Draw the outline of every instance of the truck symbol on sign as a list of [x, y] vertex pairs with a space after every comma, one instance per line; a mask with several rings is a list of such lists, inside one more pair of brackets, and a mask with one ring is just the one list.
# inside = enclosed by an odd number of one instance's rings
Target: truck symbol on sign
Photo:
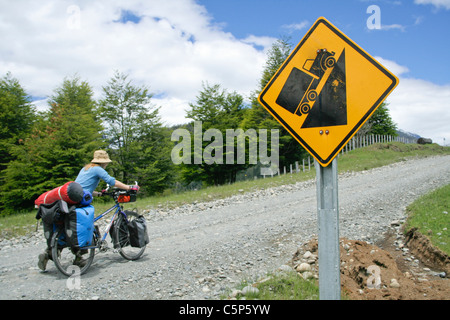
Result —
[[303, 65], [302, 70], [295, 67], [292, 70], [277, 99], [276, 103], [290, 112], [299, 116], [303, 114], [308, 114], [321, 91], [332, 69], [336, 65], [335, 52], [330, 52], [325, 49], [318, 49], [315, 59], [307, 59]]

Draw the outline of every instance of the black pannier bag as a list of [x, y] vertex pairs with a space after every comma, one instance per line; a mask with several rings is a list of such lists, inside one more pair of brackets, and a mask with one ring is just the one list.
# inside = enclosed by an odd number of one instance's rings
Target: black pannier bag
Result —
[[44, 235], [47, 241], [47, 245], [50, 247], [51, 238], [56, 229], [64, 226], [64, 220], [66, 215], [73, 210], [75, 210], [74, 206], [69, 207], [67, 203], [63, 200], [59, 200], [49, 204], [41, 204], [38, 209], [36, 216], [37, 221], [42, 218]]
[[129, 234], [130, 238], [130, 245], [133, 247], [143, 248], [144, 247], [149, 243], [149, 238], [147, 232], [147, 228], [145, 219], [143, 216], [139, 216], [139, 217], [131, 221], [128, 225]]

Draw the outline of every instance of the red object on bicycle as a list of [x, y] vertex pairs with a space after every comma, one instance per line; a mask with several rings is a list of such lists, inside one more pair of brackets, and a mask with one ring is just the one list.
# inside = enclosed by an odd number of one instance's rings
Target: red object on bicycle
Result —
[[117, 201], [120, 203], [135, 202], [136, 200], [136, 195], [135, 193], [127, 192], [124, 194], [122, 194], [118, 195]]
[[77, 204], [81, 202], [83, 198], [84, 193], [82, 188], [80, 184], [74, 181], [70, 181], [65, 184], [61, 186], [46, 192], [40, 195], [35, 201], [35, 205], [38, 206], [42, 204], [49, 204], [59, 200], [63, 200], [70, 205]]

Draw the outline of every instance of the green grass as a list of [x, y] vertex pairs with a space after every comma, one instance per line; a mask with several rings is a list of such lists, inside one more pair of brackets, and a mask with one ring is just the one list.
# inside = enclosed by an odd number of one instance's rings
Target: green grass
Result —
[[[294, 271], [286, 272], [271, 274], [268, 275], [263, 279], [253, 284], [243, 280], [237, 288], [241, 291], [245, 287], [249, 285], [256, 287], [259, 291], [258, 293], [248, 293], [244, 296], [242, 293], [237, 294], [235, 298], [238, 299], [244, 298], [248, 300], [256, 299], [261, 300], [319, 300], [319, 287], [317, 279], [313, 278], [306, 280]], [[341, 300], [348, 300], [348, 296], [343, 292], [341, 295]], [[222, 299], [228, 299], [230, 298], [229, 294], [222, 296]]]
[[418, 228], [419, 231], [430, 239], [433, 245], [441, 249], [445, 253], [450, 255], [450, 233], [448, 229], [450, 228], [450, 184], [433, 191], [428, 194], [421, 197], [407, 207], [408, 217], [405, 228], [405, 232], [414, 227]]
[[[272, 275], [268, 275], [265, 279], [252, 285], [260, 291], [257, 293], [248, 293], [244, 296], [243, 294], [239, 293], [236, 297], [238, 300], [245, 297], [245, 299], [250, 300], [256, 299], [261, 300], [319, 300], [319, 289], [317, 279], [304, 280], [296, 271]], [[240, 290], [251, 284], [244, 280], [237, 288]], [[221, 298], [227, 299], [228, 295]]]
[[18, 214], [2, 217], [0, 219], [0, 239], [6, 238], [10, 238], [24, 236], [36, 230], [36, 220], [35, 218], [36, 214], [36, 210], [31, 212], [19, 213]]
[[[136, 207], [139, 209], [165, 207], [169, 208], [198, 201], [208, 201], [225, 198], [243, 192], [248, 192], [259, 189], [275, 187], [307, 180], [315, 178], [315, 171], [313, 167], [310, 172], [303, 172], [296, 174], [289, 174], [262, 179], [243, 181], [228, 185], [214, 187], [210, 187], [195, 191], [191, 191], [180, 193], [174, 193], [169, 190], [162, 195], [144, 198], [139, 198], [137, 202], [131, 204], [125, 205], [125, 208], [132, 208]], [[343, 155], [339, 155], [338, 166], [339, 172], [370, 170], [369, 169], [413, 158], [418, 158], [436, 155], [450, 154], [450, 147], [442, 147], [436, 144], [426, 145], [395, 143], [384, 143], [372, 145], [364, 148], [354, 150]], [[23, 235], [32, 230], [36, 224], [35, 215], [37, 210], [33, 210], [28, 213], [21, 213], [4, 217], [0, 217], [0, 238], [6, 237], [7, 238]], [[94, 204], [96, 208], [96, 212], [102, 212], [113, 204], [112, 202], [105, 203], [97, 200]]]
[[395, 142], [391, 143], [381, 143], [372, 145], [367, 147], [354, 150], [340, 157], [338, 163], [338, 169], [340, 172], [345, 171], [356, 171], [367, 170], [378, 167], [415, 158], [422, 158], [435, 155], [446, 155], [450, 154], [450, 147], [443, 147], [436, 144], [427, 145], [411, 144], [406, 144]]
[[209, 201], [226, 198], [236, 194], [254, 191], [262, 189], [275, 187], [295, 183], [299, 181], [305, 181], [315, 177], [315, 172], [312, 168], [311, 171], [297, 174], [289, 174], [271, 177], [262, 178], [255, 180], [240, 181], [233, 184], [218, 186], [212, 186], [198, 190], [167, 194], [163, 196], [149, 197], [150, 198], [139, 199], [140, 205], [147, 207], [155, 207], [160, 206], [169, 207], [175, 207], [180, 205], [192, 203], [195, 201]]
[[259, 292], [258, 299], [265, 300], [319, 300], [319, 289], [317, 280], [304, 280], [296, 271], [272, 277], [268, 280], [257, 285]]

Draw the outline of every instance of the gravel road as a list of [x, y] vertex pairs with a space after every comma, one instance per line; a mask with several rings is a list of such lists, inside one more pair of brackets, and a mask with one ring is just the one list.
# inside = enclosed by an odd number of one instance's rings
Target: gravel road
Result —
[[[250, 192], [244, 192], [231, 198], [204, 203], [194, 203], [174, 209], [147, 210], [145, 214], [149, 230], [150, 242], [143, 257], [139, 261], [129, 262], [111, 250], [96, 256], [93, 265], [79, 280], [62, 277], [50, 260], [46, 272], [41, 272], [37, 267], [37, 256], [45, 247], [42, 231], [30, 236], [9, 240], [0, 241], [0, 299], [211, 299], [217, 299], [228, 289], [233, 288], [243, 280], [255, 280], [289, 261], [296, 249], [317, 234], [317, 212], [315, 180]], [[340, 236], [374, 243], [380, 239], [393, 220], [405, 219], [405, 207], [418, 197], [437, 187], [450, 183], [450, 155], [405, 161], [384, 167], [357, 173], [349, 172], [339, 175]]]

